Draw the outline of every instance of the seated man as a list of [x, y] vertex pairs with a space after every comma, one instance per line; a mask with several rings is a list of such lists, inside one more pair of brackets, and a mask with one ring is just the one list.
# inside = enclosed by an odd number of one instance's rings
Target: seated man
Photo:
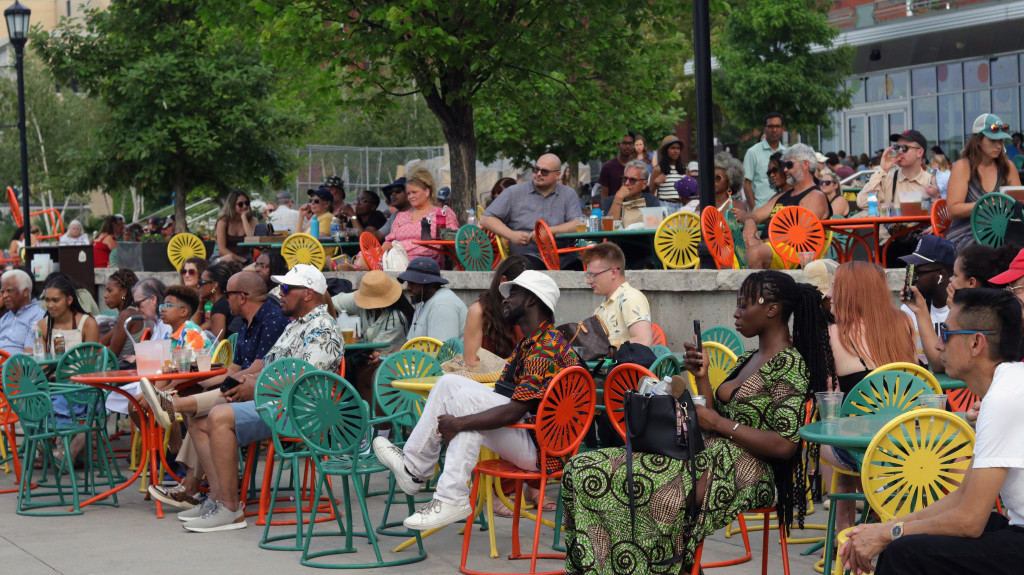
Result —
[[540, 272], [527, 270], [513, 280], [500, 284], [504, 322], [517, 325], [529, 336], [521, 340], [512, 353], [493, 391], [477, 382], [458, 375], [444, 375], [431, 391], [419, 421], [404, 446], [404, 451], [381, 436], [373, 440], [373, 449], [379, 460], [391, 470], [399, 487], [407, 494], [416, 494], [425, 479], [433, 476], [443, 440], [448, 444], [443, 472], [438, 481], [432, 501], [403, 522], [408, 529], [424, 530], [443, 526], [467, 517], [470, 511], [468, 484], [482, 444], [523, 470], [537, 470], [542, 463], [550, 469], [560, 469], [564, 462], [556, 457], [539, 463], [537, 449], [530, 431], [503, 427], [518, 422], [530, 423], [549, 382], [564, 368], [579, 364], [579, 359], [553, 325], [554, 311], [560, 292], [551, 278]]
[[[247, 526], [238, 497], [238, 451], [240, 446], [271, 437], [272, 433], [256, 412], [253, 399], [257, 374], [251, 373], [238, 378], [241, 384], [223, 394], [229, 403], [215, 406], [205, 418], [195, 417], [189, 431], [210, 486], [210, 496], [200, 506], [179, 513], [178, 518], [185, 522], [184, 529], [197, 532], [210, 532], [243, 528]], [[297, 264], [284, 276], [272, 276], [282, 286], [281, 313], [294, 319], [287, 327], [262, 361], [265, 366], [278, 359], [292, 357], [308, 362], [319, 370], [336, 372], [344, 351], [341, 333], [325, 304], [326, 280], [321, 271], [307, 264]]]
[[24, 270], [15, 269], [4, 272], [0, 278], [0, 290], [6, 312], [0, 318], [0, 349], [11, 354], [21, 354], [33, 346], [33, 329], [38, 321], [45, 315], [44, 311], [32, 297], [32, 279]]
[[[977, 430], [973, 459], [957, 490], [925, 508], [883, 524], [865, 524], [855, 528], [839, 555], [845, 567], [859, 573], [871, 571], [871, 559], [880, 554], [875, 572], [879, 575], [1017, 573], [1024, 558], [1024, 419], [1024, 391], [1019, 384], [1024, 376], [1024, 366], [1019, 362], [1022, 333], [1021, 307], [1014, 295], [1003, 290], [968, 288], [955, 291], [952, 305], [936, 346], [950, 377], [963, 380], [969, 390], [981, 398], [967, 412], [968, 421], [975, 420]], [[992, 511], [1000, 495], [1007, 517]]]
[[462, 338], [468, 309], [464, 302], [451, 290], [443, 286], [449, 282], [440, 275], [440, 267], [436, 261], [427, 257], [417, 257], [411, 261], [407, 269], [396, 278], [400, 281], [407, 283], [411, 302], [416, 307], [408, 333], [408, 338], [431, 337], [443, 342], [451, 338]]
[[580, 256], [588, 271], [584, 273], [587, 282], [595, 294], [606, 298], [594, 312], [604, 323], [608, 331], [609, 342], [617, 348], [627, 341], [651, 347], [653, 338], [649, 304], [643, 293], [629, 285], [624, 275], [625, 257], [621, 249], [615, 243], [603, 242], [584, 252]]
[[[239, 378], [248, 374], [259, 374], [263, 365], [263, 358], [277, 341], [288, 324], [288, 319], [282, 314], [280, 305], [269, 299], [266, 284], [256, 272], [242, 271], [228, 279], [226, 295], [232, 315], [244, 319], [243, 326], [239, 332], [232, 362], [227, 369], [227, 374], [209, 379], [200, 384], [209, 391], [185, 397], [180, 397], [158, 389], [145, 378], [140, 383], [142, 394], [158, 424], [165, 429], [170, 428], [179, 412], [189, 420], [193, 417], [206, 417], [212, 408], [226, 401], [217, 387], [229, 376]], [[203, 471], [190, 434], [185, 437], [176, 459], [186, 467], [187, 473], [182, 483], [172, 488], [155, 485], [148, 486], [149, 493], [160, 502], [188, 509], [200, 504], [199, 486]]]

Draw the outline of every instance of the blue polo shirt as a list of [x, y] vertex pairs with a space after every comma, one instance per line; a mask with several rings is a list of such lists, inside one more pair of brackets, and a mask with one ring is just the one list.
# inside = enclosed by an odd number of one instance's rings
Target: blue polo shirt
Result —
[[244, 369], [248, 368], [255, 360], [264, 358], [269, 351], [277, 341], [288, 324], [290, 320], [282, 314], [280, 305], [272, 301], [268, 298], [261, 306], [250, 322], [239, 330], [237, 342], [233, 363]]
[[16, 312], [8, 311], [0, 318], [0, 349], [12, 354], [20, 354], [25, 352], [25, 348], [33, 346], [33, 330], [38, 322], [45, 314], [44, 310], [39, 306], [38, 300], [33, 299]]

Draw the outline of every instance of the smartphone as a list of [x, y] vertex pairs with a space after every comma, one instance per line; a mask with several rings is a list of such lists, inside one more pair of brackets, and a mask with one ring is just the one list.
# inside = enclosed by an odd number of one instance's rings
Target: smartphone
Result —
[[915, 264], [908, 264], [906, 269], [905, 276], [904, 285], [901, 292], [901, 299], [904, 301], [909, 301], [914, 299], [913, 291], [910, 288], [916, 283], [918, 275]]
[[694, 320], [694, 332], [697, 344], [698, 350], [702, 350], [703, 346], [701, 324], [701, 320]]
[[241, 382], [237, 380], [230, 376], [227, 376], [220, 386], [220, 392], [225, 393], [241, 384]]

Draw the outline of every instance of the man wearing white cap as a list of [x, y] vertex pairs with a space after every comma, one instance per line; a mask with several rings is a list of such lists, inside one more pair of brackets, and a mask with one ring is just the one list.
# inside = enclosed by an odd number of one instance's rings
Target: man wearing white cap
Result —
[[[193, 419], [189, 432], [210, 486], [210, 497], [201, 505], [178, 514], [186, 531], [209, 532], [245, 528], [247, 523], [238, 496], [238, 446], [271, 437], [271, 431], [256, 412], [253, 399], [257, 373], [239, 380], [241, 384], [223, 394], [229, 403], [215, 406], [206, 418]], [[317, 268], [306, 264], [297, 264], [284, 276], [271, 276], [272, 280], [281, 284], [281, 312], [293, 319], [263, 359], [263, 365], [269, 365], [279, 358], [291, 357], [308, 362], [318, 370], [335, 372], [345, 351], [339, 327], [327, 311], [324, 295], [327, 290], [326, 278]]]
[[477, 462], [480, 447], [484, 445], [523, 470], [537, 470], [542, 463], [552, 471], [560, 469], [565, 462], [557, 457], [540, 463], [534, 439], [528, 430], [504, 427], [519, 422], [530, 423], [549, 382], [564, 368], [580, 364], [579, 359], [553, 324], [555, 306], [559, 297], [559, 291], [553, 280], [542, 272], [527, 270], [510, 282], [503, 282], [499, 288], [503, 298], [503, 321], [518, 325], [527, 336], [520, 341], [509, 358], [493, 391], [484, 385], [458, 375], [444, 375], [431, 391], [420, 419], [404, 446], [404, 451], [382, 437], [374, 438], [373, 449], [379, 460], [391, 470], [399, 487], [409, 495], [417, 493], [424, 482], [433, 475], [443, 440], [448, 443], [443, 473], [438, 480], [433, 500], [403, 522], [408, 529], [424, 530], [443, 526], [467, 517], [470, 512], [468, 481]]
[[687, 166], [687, 170], [688, 174], [687, 175], [695, 179], [699, 177], [699, 165], [697, 161], [690, 161]]

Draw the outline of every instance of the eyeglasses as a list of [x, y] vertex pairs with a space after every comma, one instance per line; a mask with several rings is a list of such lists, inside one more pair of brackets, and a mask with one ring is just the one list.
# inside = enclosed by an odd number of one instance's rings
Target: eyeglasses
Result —
[[615, 267], [611, 267], [602, 271], [593, 273], [589, 272], [585, 272], [585, 279], [588, 281], [593, 281], [597, 276], [605, 273], [611, 270], [618, 269]]
[[968, 334], [974, 334], [978, 333], [983, 334], [993, 334], [998, 333], [994, 330], [950, 330], [944, 322], [939, 324], [939, 328], [938, 335], [943, 343], [947, 343], [949, 335]]
[[197, 275], [197, 270], [195, 269], [181, 269], [179, 273], [183, 276], [186, 275]]
[[838, 183], [837, 181], [831, 180], [821, 180], [821, 185], [837, 185]]
[[779, 173], [779, 169], [777, 168], [771, 168], [765, 173], [769, 176], [773, 176]]
[[281, 284], [280, 286], [282, 295], [287, 296], [291, 290], [304, 290], [309, 288], [301, 286], [293, 286], [286, 284]]
[[642, 181], [644, 180], [640, 178], [623, 177], [622, 182], [627, 185], [632, 185]]
[[1018, 291], [1022, 289], [1024, 289], [1024, 285], [1016, 286], [1011, 286], [1007, 285], [1004, 289], [1012, 293], [1016, 293]]
[[532, 166], [531, 168], [534, 174], [539, 174], [544, 177], [546, 177], [553, 173], [557, 173], [561, 170], [552, 170], [540, 168], [539, 166]]
[[216, 282], [212, 280], [208, 280], [200, 279], [198, 283], [199, 287], [203, 286], [216, 283]]
[[1010, 124], [992, 124], [988, 126], [990, 131], [996, 133], [1002, 132], [1009, 133], [1010, 131]]
[[312, 204], [320, 204], [321, 202], [319, 199], [315, 198], [313, 199], [311, 199], [310, 202]]
[[235, 290], [228, 290], [224, 292], [225, 296], [229, 296], [233, 294], [239, 294], [247, 296], [250, 294], [247, 292]]
[[184, 305], [165, 302], [159, 306], [159, 310], [161, 313], [169, 310], [173, 307], [182, 308], [186, 308], [186, 306]]
[[248, 207], [250, 206], [250, 202], [246, 201], [239, 201], [241, 202], [237, 202], [236, 205], [238, 207]]
[[893, 150], [898, 152], [905, 153], [912, 149], [924, 149], [918, 146], [902, 145], [893, 145]]

